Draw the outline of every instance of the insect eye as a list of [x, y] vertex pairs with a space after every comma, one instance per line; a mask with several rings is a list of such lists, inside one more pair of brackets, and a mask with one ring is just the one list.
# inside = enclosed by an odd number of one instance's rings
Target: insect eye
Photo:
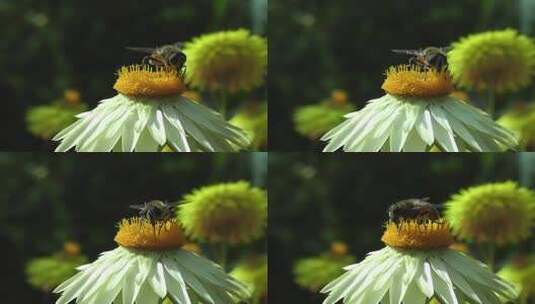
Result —
[[174, 65], [183, 64], [186, 60], [186, 55], [182, 53], [175, 53], [170, 60], [170, 62]]

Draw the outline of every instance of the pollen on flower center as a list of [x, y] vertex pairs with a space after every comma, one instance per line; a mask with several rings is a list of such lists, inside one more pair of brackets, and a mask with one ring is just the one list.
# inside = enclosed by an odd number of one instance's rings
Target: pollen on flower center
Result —
[[405, 249], [429, 249], [446, 248], [451, 245], [454, 241], [449, 231], [449, 226], [447, 222], [443, 220], [433, 221], [403, 220], [399, 223], [391, 222], [387, 222], [385, 231], [382, 237], [382, 241], [387, 245], [391, 247]]
[[147, 65], [132, 65], [122, 67], [118, 72], [118, 78], [114, 86], [115, 90], [124, 95], [138, 97], [162, 97], [172, 95], [179, 95], [186, 91], [186, 88], [182, 77], [177, 69], [170, 67], [153, 68]]
[[137, 249], [164, 250], [179, 248], [183, 246], [186, 242], [183, 232], [175, 220], [163, 221], [156, 222], [154, 225], [146, 219], [138, 217], [133, 217], [135, 218], [123, 219], [119, 224], [119, 229], [114, 239], [120, 246]]
[[401, 66], [390, 67], [386, 73], [386, 78], [382, 86], [383, 90], [392, 95], [412, 97], [435, 97], [448, 95], [453, 91], [454, 87], [448, 71], [438, 71], [434, 69], [424, 69], [414, 65], [399, 65]]

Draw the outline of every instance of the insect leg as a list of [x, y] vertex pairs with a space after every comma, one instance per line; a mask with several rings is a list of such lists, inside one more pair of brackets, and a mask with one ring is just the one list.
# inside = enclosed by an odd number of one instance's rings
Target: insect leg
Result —
[[150, 63], [150, 56], [144, 56], [142, 60], [142, 64], [145, 65], [149, 65]]

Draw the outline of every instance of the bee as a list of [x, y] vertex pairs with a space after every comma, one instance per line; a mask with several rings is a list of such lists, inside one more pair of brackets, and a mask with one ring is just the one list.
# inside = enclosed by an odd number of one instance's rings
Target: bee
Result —
[[447, 57], [447, 53], [452, 47], [427, 47], [423, 49], [413, 50], [405, 50], [397, 49], [391, 50], [395, 53], [408, 55], [412, 56], [409, 59], [409, 64], [413, 64], [426, 69], [430, 69], [432, 68], [438, 71], [445, 71], [448, 67]]
[[167, 222], [174, 218], [175, 212], [175, 208], [177, 205], [177, 203], [169, 203], [159, 200], [151, 200], [151, 201], [136, 205], [130, 205], [129, 207], [133, 209], [139, 210], [139, 216], [146, 219], [150, 222], [154, 229], [154, 233], [156, 236], [156, 227], [158, 223], [164, 223], [159, 226], [160, 231], [163, 226]]
[[437, 220], [440, 218], [440, 214], [437, 208], [440, 208], [436, 205], [432, 204], [428, 202], [429, 198], [417, 199], [413, 198], [400, 201], [393, 204], [388, 208], [388, 214], [389, 220], [393, 222], [398, 223], [403, 219], [407, 220], [408, 219], [422, 221], [433, 220]]
[[173, 67], [180, 71], [184, 72], [186, 67], [185, 65], [187, 58], [183, 51], [184, 43], [180, 42], [176, 42], [176, 43], [152, 48], [136, 47], [127, 47], [126, 49], [133, 51], [138, 52], [149, 54], [142, 58], [142, 64], [147, 64], [156, 67]]

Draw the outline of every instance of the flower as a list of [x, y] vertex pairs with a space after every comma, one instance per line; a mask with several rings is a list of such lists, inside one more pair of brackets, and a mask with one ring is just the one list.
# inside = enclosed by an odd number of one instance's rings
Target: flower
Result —
[[259, 301], [267, 297], [267, 292], [268, 280], [267, 282], [268, 271], [267, 256], [251, 256], [238, 264], [231, 272], [230, 275], [247, 285], [252, 295], [252, 299]]
[[212, 242], [224, 242], [232, 244], [245, 243], [260, 238], [264, 233], [267, 217], [267, 196], [264, 190], [251, 186], [248, 182], [240, 181], [238, 182], [217, 184], [201, 188], [185, 196], [177, 211], [177, 215], [188, 235], [197, 240]]
[[186, 44], [184, 51], [188, 59], [186, 74], [187, 81], [193, 86], [200, 89], [213, 91], [222, 90], [230, 92], [235, 92], [241, 90], [249, 90], [255, 88], [263, 83], [267, 65], [267, 44], [266, 39], [256, 35], [252, 35], [248, 30], [242, 29], [218, 32], [203, 35]]
[[236, 303], [236, 299], [246, 299], [249, 295], [245, 286], [226, 274], [219, 265], [195, 254], [179, 248], [184, 244], [185, 239], [179, 226], [174, 220], [152, 224], [144, 218], [132, 218], [121, 221], [115, 240], [119, 245], [116, 249], [102, 253], [96, 261], [78, 268], [80, 272], [61, 284], [53, 291], [62, 294], [55, 304], [67, 304], [74, 300], [78, 303], [98, 303], [109, 304], [113, 302], [154, 304], [158, 303], [167, 296], [177, 303], [191, 303], [193, 297], [199, 297], [206, 303], [224, 303], [232, 304]]
[[76, 115], [86, 110], [88, 106], [80, 102], [80, 92], [73, 90], [65, 90], [63, 99], [55, 101], [50, 104], [31, 107], [26, 113], [26, 121], [29, 132], [38, 137], [47, 140], [52, 138], [56, 134], [64, 128], [76, 121]]
[[251, 141], [251, 146], [257, 149], [267, 146], [268, 123], [267, 108], [267, 102], [261, 103], [252, 103], [245, 106], [230, 120], [230, 123], [244, 130]]
[[498, 119], [498, 123], [504, 127], [512, 131], [520, 139], [522, 147], [533, 147], [535, 144], [535, 104], [516, 104]]
[[535, 192], [529, 189], [521, 187], [513, 181], [502, 182], [485, 184], [465, 189], [453, 195], [445, 205], [445, 215], [450, 223], [453, 233], [461, 239], [480, 243], [489, 242], [501, 245], [520, 241], [528, 237], [535, 221]]
[[514, 300], [518, 295], [513, 287], [490, 271], [486, 265], [460, 252], [447, 248], [454, 241], [448, 234], [448, 223], [440, 219], [436, 221], [404, 220], [398, 223], [388, 222], [382, 239], [387, 247], [369, 254], [362, 262], [344, 267], [346, 272], [323, 288], [321, 292], [329, 294], [323, 304], [333, 304], [343, 299], [343, 303], [398, 303], [423, 304], [429, 299], [435, 297], [440, 299], [442, 303], [453, 304], [466, 302], [482, 304], [506, 303], [499, 298]]
[[309, 257], [298, 260], [295, 264], [293, 270], [296, 283], [302, 287], [312, 291], [317, 291], [335, 278], [343, 274], [343, 268], [344, 266], [355, 262], [357, 260], [352, 256], [347, 254], [347, 247], [345, 244], [335, 243], [331, 247], [330, 252], [313, 257]]
[[135, 65], [119, 69], [119, 78], [113, 87], [120, 93], [112, 98], [102, 100], [94, 110], [77, 115], [78, 120], [55, 136], [53, 140], [62, 142], [55, 150], [61, 152], [67, 151], [74, 147], [78, 152], [133, 152], [148, 152], [159, 151], [163, 146], [168, 145], [178, 152], [205, 151], [234, 151], [248, 146], [249, 141], [243, 131], [225, 121], [220, 114], [180, 95], [186, 91], [180, 73], [175, 69]]
[[504, 266], [498, 273], [498, 275], [507, 281], [515, 285], [521, 292], [522, 296], [526, 297], [531, 297], [535, 296], [535, 255], [530, 255], [528, 256], [522, 255], [517, 256]]
[[448, 53], [449, 68], [454, 79], [460, 86], [481, 91], [489, 89], [500, 92], [517, 90], [530, 84], [531, 78], [535, 72], [535, 43], [529, 37], [519, 34], [516, 30], [510, 29], [491, 31], [470, 35], [453, 44], [453, 48]]
[[311, 139], [319, 138], [320, 136], [337, 125], [343, 122], [345, 114], [355, 110], [355, 107], [351, 104], [347, 102], [347, 94], [341, 90], [335, 90], [332, 93], [330, 98], [317, 104], [301, 106], [296, 109], [293, 117], [295, 128], [298, 133]]
[[64, 91], [64, 99], [67, 103], [72, 105], [76, 104], [80, 104], [81, 99], [81, 95], [80, 92], [74, 89], [68, 89]]
[[329, 141], [323, 152], [333, 152], [341, 148], [347, 152], [410, 152], [427, 151], [437, 145], [442, 151], [451, 152], [478, 151], [501, 151], [515, 148], [518, 144], [513, 134], [497, 124], [484, 112], [449, 95], [454, 88], [446, 71], [427, 70], [414, 66], [398, 66], [389, 69], [382, 87], [387, 94], [382, 97], [370, 101], [363, 109], [345, 115], [346, 120], [325, 134], [320, 140]]
[[26, 272], [30, 285], [43, 290], [47, 291], [51, 290], [57, 286], [63, 281], [76, 273], [76, 268], [87, 261], [86, 257], [80, 254], [80, 248], [78, 244], [70, 242], [65, 243], [63, 251], [47, 257], [42, 257], [30, 260], [26, 267]]

